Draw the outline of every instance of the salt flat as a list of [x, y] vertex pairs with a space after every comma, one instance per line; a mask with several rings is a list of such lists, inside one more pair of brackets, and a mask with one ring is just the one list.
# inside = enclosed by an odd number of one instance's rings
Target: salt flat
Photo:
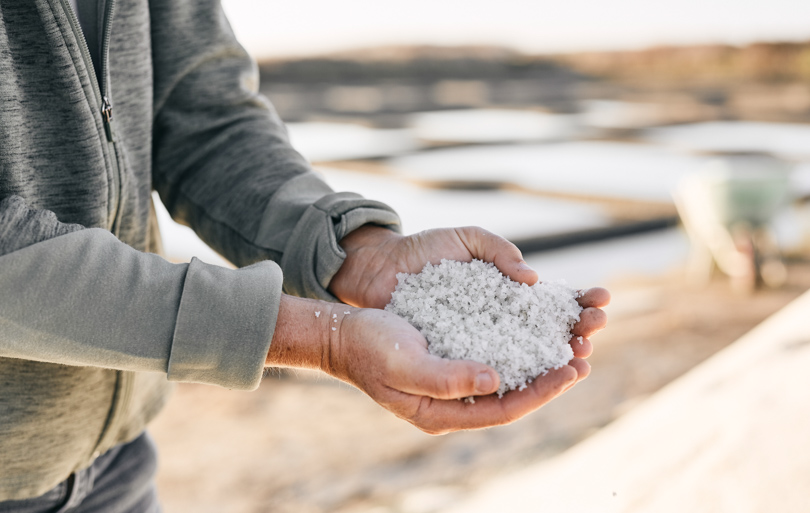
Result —
[[593, 141], [574, 141], [561, 143], [504, 145], [452, 148], [391, 158], [387, 163], [401, 176], [427, 182], [454, 181], [458, 182], [497, 181], [516, 185], [532, 190], [588, 197], [602, 197], [671, 203], [671, 192], [682, 177], [689, 173], [699, 171], [707, 159], [652, 145], [617, 142]]
[[471, 143], [498, 143], [532, 141], [556, 141], [582, 137], [586, 132], [577, 114], [554, 114], [524, 110], [498, 109], [490, 108], [425, 112], [411, 114], [408, 119], [408, 126], [415, 136], [423, 140], [438, 142]]
[[688, 256], [689, 242], [685, 233], [679, 227], [637, 235], [584, 244], [553, 250], [524, 255], [528, 264], [539, 272], [542, 280], [565, 280], [571, 287], [584, 288], [596, 286], [606, 286], [611, 282], [626, 276], [653, 276], [669, 272], [684, 265]]
[[287, 128], [291, 142], [296, 150], [312, 162], [371, 158], [394, 155], [415, 151], [422, 146], [413, 132], [407, 129], [379, 129], [352, 123], [322, 122], [302, 122], [300, 123], [287, 123]]
[[431, 228], [474, 225], [482, 227], [509, 239], [515, 239], [568, 232], [574, 230], [602, 227], [611, 224], [611, 219], [600, 205], [541, 197], [515, 192], [496, 190], [473, 191], [432, 189], [420, 187], [398, 179], [385, 176], [326, 168], [319, 168], [328, 183], [336, 190], [352, 191], [383, 202], [393, 207], [401, 216], [405, 233], [413, 233]]
[[790, 159], [803, 160], [810, 160], [810, 125], [794, 123], [778, 123], [743, 121], [713, 121], [666, 127], [649, 128], [642, 133], [642, 140], [653, 143], [690, 151], [713, 152], [763, 152]]

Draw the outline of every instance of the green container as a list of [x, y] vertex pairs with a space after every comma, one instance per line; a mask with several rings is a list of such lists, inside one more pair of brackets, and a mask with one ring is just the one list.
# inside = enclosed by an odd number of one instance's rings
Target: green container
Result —
[[708, 163], [701, 177], [720, 221], [729, 226], [740, 223], [747, 223], [753, 226], [768, 224], [779, 211], [787, 205], [790, 199], [790, 165], [784, 161], [767, 155], [741, 155], [718, 158]]

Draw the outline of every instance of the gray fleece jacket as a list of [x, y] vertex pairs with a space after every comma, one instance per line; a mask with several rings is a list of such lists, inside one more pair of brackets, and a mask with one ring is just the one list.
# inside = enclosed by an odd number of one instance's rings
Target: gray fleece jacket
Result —
[[[350, 193], [333, 193], [290, 146], [282, 124], [267, 101], [257, 94], [257, 68], [237, 43], [216, 0], [106, 0], [100, 29], [101, 67], [98, 80], [69, 0], [1, 0], [0, 5], [0, 501], [40, 495], [114, 445], [135, 438], [166, 402], [168, 380], [210, 383], [240, 390], [258, 387], [274, 328], [281, 292], [333, 300], [326, 288], [345, 257], [336, 241], [362, 224], [373, 223], [398, 229], [398, 218], [387, 206]], [[179, 266], [153, 254], [161, 246], [150, 195], [154, 188], [175, 219], [190, 226], [210, 245], [241, 269], [229, 270], [194, 261]]]

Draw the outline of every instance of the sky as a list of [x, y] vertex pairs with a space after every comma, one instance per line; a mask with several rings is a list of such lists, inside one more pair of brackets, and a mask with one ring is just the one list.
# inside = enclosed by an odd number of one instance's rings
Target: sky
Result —
[[722, 43], [741, 44], [759, 40], [785, 41], [810, 39], [810, 0], [463, 0], [415, 0], [401, 1], [379, 0], [221, 0], [239, 40], [255, 57], [266, 58], [313, 55], [343, 50], [384, 45], [416, 44], [449, 45], [487, 44], [511, 47], [529, 53], [552, 53], [588, 50], [632, 49], [664, 44]]

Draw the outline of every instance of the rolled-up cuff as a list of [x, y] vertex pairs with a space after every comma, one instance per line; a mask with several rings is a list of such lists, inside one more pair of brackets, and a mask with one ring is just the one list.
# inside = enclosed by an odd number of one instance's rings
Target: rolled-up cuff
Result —
[[380, 202], [366, 199], [351, 193], [332, 193], [320, 199], [308, 208], [296, 225], [292, 236], [287, 244], [280, 264], [284, 275], [284, 291], [293, 295], [333, 301], [338, 301], [326, 288], [345, 260], [346, 254], [338, 242], [350, 232], [366, 224], [375, 224], [400, 233], [401, 227], [398, 215], [388, 206]]
[[168, 378], [173, 381], [196, 382], [214, 384], [233, 389], [251, 390], [258, 387], [276, 324], [280, 302], [282, 279], [281, 270], [273, 262], [262, 262], [235, 271], [203, 263], [195, 258], [188, 267], [174, 333], [168, 367]]

